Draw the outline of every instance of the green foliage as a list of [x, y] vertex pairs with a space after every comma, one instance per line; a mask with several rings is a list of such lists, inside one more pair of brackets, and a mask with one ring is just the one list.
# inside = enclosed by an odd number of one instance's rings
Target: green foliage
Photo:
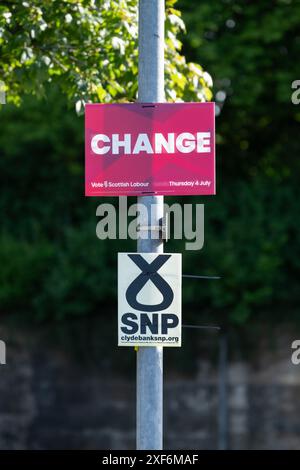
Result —
[[115, 254], [105, 242], [101, 243], [95, 236], [95, 224], [83, 223], [81, 227], [71, 228], [65, 227], [63, 239], [56, 246], [55, 259], [51, 269], [45, 274], [43, 288], [34, 297], [31, 309], [38, 320], [51, 318], [61, 320], [67, 317], [90, 314], [96, 312], [100, 315], [104, 315], [106, 307], [115, 300]]
[[[52, 88], [43, 102], [27, 96], [19, 109], [7, 104], [1, 111], [0, 205], [1, 225], [0, 256], [0, 296], [1, 312], [22, 312], [38, 320], [70, 318], [74, 316], [95, 314], [105, 317], [116, 305], [116, 251], [135, 251], [135, 242], [98, 241], [95, 231], [97, 222], [96, 207], [108, 198], [85, 198], [83, 188], [83, 118], [76, 118], [73, 110], [68, 109], [66, 100]], [[185, 321], [207, 321], [215, 323], [227, 319], [235, 324], [262, 319], [284, 319], [283, 312], [295, 310], [300, 299], [298, 286], [300, 251], [298, 222], [300, 218], [299, 186], [296, 175], [285, 184], [278, 184], [265, 176], [251, 180], [234, 182], [224, 178], [217, 196], [212, 198], [198, 198], [193, 201], [205, 203], [205, 245], [200, 252], [184, 252], [184, 243], [171, 241], [166, 244], [166, 251], [183, 251], [183, 268], [185, 273], [220, 275], [223, 279], [215, 281], [184, 280], [184, 309]], [[182, 198], [182, 202], [191, 202], [190, 198]], [[117, 204], [117, 197], [108, 200]]]
[[[214, 78], [214, 95], [217, 102], [223, 109], [217, 121], [218, 151], [222, 175], [231, 178], [255, 177], [263, 174], [280, 184], [295, 171], [300, 172], [299, 160], [297, 156], [299, 149], [299, 124], [300, 118], [299, 107], [291, 104], [292, 82], [299, 78], [300, 29], [300, 2], [296, 0], [282, 0], [251, 2], [222, 0], [194, 2], [187, 0], [179, 0], [179, 6], [183, 13], [183, 18], [187, 26], [188, 34], [184, 36], [184, 51], [189, 60], [201, 60], [201, 64], [208, 69]], [[220, 91], [225, 93], [225, 101], [218, 99]]]
[[[298, 283], [300, 266], [299, 219], [299, 184], [297, 180], [299, 169], [299, 108], [290, 103], [291, 82], [296, 79], [299, 47], [296, 20], [299, 16], [298, 2], [275, 1], [270, 8], [270, 2], [248, 2], [245, 9], [242, 1], [208, 1], [194, 2], [179, 0], [189, 32], [183, 36], [184, 51], [190, 60], [204, 64], [215, 76], [215, 92], [224, 91], [227, 99], [217, 120], [218, 144], [217, 150], [218, 184], [217, 196], [212, 198], [188, 198], [183, 201], [205, 203], [205, 246], [200, 252], [184, 252], [183, 265], [185, 273], [221, 275], [222, 279], [217, 281], [184, 280], [184, 320], [219, 322], [228, 320], [236, 325], [262, 319], [290, 320], [300, 301]], [[103, 316], [116, 305], [116, 251], [134, 251], [133, 243], [125, 242], [101, 241], [96, 238], [96, 207], [103, 199], [86, 199], [83, 195], [83, 119], [75, 117], [53, 83], [58, 83], [72, 100], [101, 99], [93, 91], [76, 86], [80, 76], [84, 84], [101, 78], [106, 94], [101, 100], [134, 99], [136, 91], [130, 85], [124, 94], [111, 95], [108, 88], [109, 72], [105, 67], [90, 80], [79, 67], [78, 76], [66, 73], [56, 65], [59, 73], [52, 76], [48, 66], [44, 79], [37, 82], [45, 88], [46, 100], [39, 102], [23, 95], [37, 79], [34, 62], [13, 66], [11, 79], [7, 68], [5, 81], [15, 102], [22, 93], [23, 103], [19, 109], [7, 104], [1, 108], [0, 153], [0, 206], [1, 228], [0, 265], [0, 294], [1, 312], [20, 311], [39, 319], [54, 318], [59, 319], [96, 313]], [[203, 99], [208, 78], [193, 72], [194, 65], [180, 64], [179, 56], [178, 31], [181, 26], [180, 17], [169, 1], [168, 12], [166, 76], [169, 99]], [[124, 59], [119, 50], [103, 43], [103, 58], [108, 52], [117, 74]], [[95, 47], [90, 51], [78, 38], [75, 56], [97, 54]], [[61, 20], [73, 6], [70, 2], [59, 2], [61, 7], [53, 10]], [[129, 77], [136, 77], [136, 69], [130, 67], [115, 79], [124, 85]], [[62, 38], [72, 23], [61, 22], [55, 33], [60, 38], [57, 44], [64, 44]], [[136, 65], [136, 48], [126, 45], [126, 60]], [[166, 250], [184, 251], [183, 243], [168, 242]], [[45, 11], [58, 2], [33, 2]], [[65, 66], [71, 71], [71, 57], [60, 54]], [[81, 2], [82, 8], [90, 8], [91, 2]], [[111, 8], [117, 9], [121, 2], [111, 2]], [[130, 41], [122, 28], [120, 38]], [[0, 8], [12, 8], [8, 2], [2, 3]], [[49, 44], [49, 38], [43, 36], [42, 44]], [[1, 68], [10, 63], [3, 57]], [[116, 26], [106, 26], [112, 34]], [[10, 45], [5, 43], [11, 58]], [[4, 29], [8, 35], [11, 24]], [[22, 80], [15, 80], [20, 72]], [[38, 53], [34, 61], [40, 61]]]
[[[27, 96], [19, 109], [7, 104], [1, 111], [2, 123], [0, 137], [1, 158], [0, 163], [0, 205], [1, 221], [0, 260], [0, 312], [22, 311], [36, 319], [62, 319], [80, 315], [96, 314], [105, 316], [116, 304], [116, 251], [135, 251], [134, 241], [98, 241], [95, 231], [97, 222], [96, 206], [104, 200], [97, 198], [85, 198], [83, 194], [83, 123], [67, 105], [63, 98], [55, 89], [51, 89], [47, 100], [42, 102]], [[220, 275], [222, 279], [217, 281], [184, 280], [184, 314], [187, 322], [195, 315], [194, 321], [198, 323], [201, 318], [210, 322], [229, 321], [236, 324], [270, 317], [274, 320], [285, 319], [281, 312], [296, 310], [299, 301], [300, 234], [299, 184], [296, 176], [280, 186], [264, 176], [249, 181], [223, 182], [216, 198], [182, 198], [182, 202], [205, 202], [205, 245], [200, 252], [184, 252], [184, 242], [167, 242], [166, 251], [183, 251], [183, 268], [185, 273]], [[108, 201], [118, 203], [115, 197]]]
[[195, 312], [197, 305], [210, 320], [229, 321], [235, 324], [239, 324], [249, 321], [283, 320], [288, 318], [281, 313], [289, 311], [289, 320], [300, 301], [300, 293], [297, 286], [300, 266], [299, 259], [300, 247], [297, 223], [300, 219], [300, 210], [298, 202], [300, 195], [300, 190], [296, 178], [289, 182], [289, 186], [279, 186], [265, 178], [257, 178], [254, 183], [237, 182], [223, 189], [216, 200], [210, 201], [205, 205], [205, 244], [203, 250], [198, 255], [188, 251], [184, 256], [186, 272], [220, 275], [222, 280], [202, 281], [200, 289], [199, 281], [189, 282], [185, 287], [184, 293], [186, 302], [192, 306], [191, 310]]
[[83, 118], [76, 116], [73, 110], [68, 107], [66, 99], [52, 86], [47, 92], [47, 100], [39, 101], [29, 96], [24, 97], [22, 106], [5, 105], [1, 110], [0, 157], [0, 206], [1, 224], [0, 247], [0, 312], [24, 312], [36, 320], [55, 319], [60, 320], [67, 317], [97, 313], [101, 315], [110, 309], [105, 307], [115, 300], [116, 270], [116, 242], [98, 240], [95, 232], [97, 220], [95, 213], [100, 200], [84, 198], [83, 137]]
[[2, 234], [0, 238], [0, 297], [1, 313], [20, 309], [31, 310], [33, 306], [32, 301], [39, 293], [43, 287], [42, 285], [54, 253], [54, 247], [48, 241], [42, 241], [32, 244], [22, 240], [18, 240], [7, 234]]
[[[4, 83], [8, 104], [1, 108], [0, 161], [1, 188], [0, 205], [3, 241], [0, 253], [2, 285], [0, 291], [1, 311], [25, 311], [41, 320], [50, 317], [60, 319], [65, 317], [103, 311], [105, 305], [113, 300], [115, 292], [114, 242], [99, 242], [95, 235], [95, 211], [98, 201], [85, 199], [83, 195], [83, 120], [69, 110], [58, 89], [63, 91], [69, 102], [76, 102], [76, 112], [83, 111], [83, 103], [89, 101], [103, 102], [136, 100], [137, 91], [138, 54], [137, 43], [137, 0], [88, 0], [66, 1], [31, 0], [18, 2], [7, 0], [0, 4], [0, 78]], [[185, 100], [205, 101], [211, 98], [211, 78], [198, 64], [187, 63], [180, 51], [182, 45], [177, 36], [185, 27], [179, 11], [173, 8], [177, 0], [168, 0], [166, 12], [165, 87], [168, 101]], [[46, 98], [40, 104], [25, 96], [29, 94]], [[23, 104], [17, 111], [9, 104]]]
[[[0, 78], [5, 84], [8, 102], [20, 103], [23, 93], [30, 93], [45, 96], [45, 83], [58, 83], [70, 100], [76, 102], [76, 111], [82, 111], [84, 102], [93, 101], [98, 102], [131, 101], [136, 99], [137, 89], [138, 56], [137, 39], [138, 35], [137, 16], [137, 0], [51, 0], [28, 0], [15, 2], [7, 1], [1, 3], [0, 10]], [[168, 100], [173, 101], [178, 99], [204, 101], [211, 98], [211, 78], [198, 64], [186, 63], [184, 56], [180, 55], [181, 43], [176, 36], [185, 28], [179, 12], [173, 8], [175, 1], [168, 1], [166, 13], [166, 92]]]
[[[299, 219], [299, 185], [296, 179], [300, 169], [299, 158], [299, 106], [292, 105], [291, 98], [293, 81], [299, 78], [298, 62], [300, 49], [300, 2], [293, 0], [283, 0], [251, 2], [223, 0], [194, 2], [187, 0], [178, 0], [189, 33], [183, 37], [183, 51], [189, 60], [201, 60], [201, 64], [209, 70], [214, 78], [214, 99], [222, 110], [216, 121], [217, 137], [217, 196], [206, 204], [205, 219], [205, 246], [199, 258], [203, 267], [222, 276], [222, 280], [208, 282], [199, 305], [207, 305], [212, 316], [218, 313], [219, 319], [228, 318], [236, 324], [263, 318], [273, 321], [280, 319], [290, 320], [300, 300], [297, 285], [300, 267], [298, 260], [300, 241], [297, 225]], [[196, 299], [197, 287], [189, 284], [186, 293], [186, 300]], [[194, 261], [192, 255], [187, 253], [191, 269]]]

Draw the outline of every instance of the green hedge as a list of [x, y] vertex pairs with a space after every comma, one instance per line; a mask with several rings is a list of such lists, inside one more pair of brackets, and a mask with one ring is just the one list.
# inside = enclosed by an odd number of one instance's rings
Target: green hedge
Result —
[[[109, 310], [116, 308], [116, 251], [135, 250], [134, 242], [99, 241], [96, 237], [96, 207], [104, 198], [86, 199], [83, 194], [84, 163], [83, 150], [83, 121], [66, 105], [61, 96], [53, 89], [46, 102], [40, 102], [28, 97], [21, 108], [3, 107], [1, 112], [0, 159], [1, 190], [0, 197], [1, 224], [0, 241], [0, 294], [1, 312], [18, 312], [36, 319], [61, 319], [73, 316], [93, 314], [106, 315]], [[272, 320], [289, 319], [299, 302], [298, 280], [300, 259], [298, 222], [300, 218], [299, 207], [300, 192], [297, 177], [277, 181], [264, 175], [245, 179], [224, 177], [218, 176], [218, 192], [216, 197], [204, 198], [181, 198], [181, 201], [205, 203], [205, 247], [199, 252], [183, 252], [183, 266], [186, 273], [221, 275], [222, 279], [217, 281], [204, 281], [184, 280], [184, 301], [186, 318], [207, 318], [214, 322], [227, 319], [236, 324], [263, 318]], [[185, 251], [183, 242], [170, 241], [166, 246], [166, 251]]]

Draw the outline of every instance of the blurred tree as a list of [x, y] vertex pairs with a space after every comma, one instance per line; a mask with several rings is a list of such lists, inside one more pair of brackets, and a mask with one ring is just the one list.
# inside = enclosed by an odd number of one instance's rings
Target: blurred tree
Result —
[[[50, 86], [45, 100], [39, 100], [29, 95], [25, 96], [19, 108], [7, 103], [0, 112], [1, 123], [0, 132], [0, 214], [1, 220], [0, 243], [0, 312], [19, 312], [41, 320], [46, 318], [59, 319], [74, 315], [85, 315], [95, 312], [101, 312], [115, 300], [115, 254], [121, 246], [125, 252], [128, 247], [127, 242], [99, 241], [95, 232], [97, 220], [95, 215], [99, 198], [85, 198], [83, 185], [84, 173], [83, 163], [84, 159], [83, 117], [77, 117], [57, 88]], [[116, 202], [118, 198], [110, 198], [109, 202]], [[105, 311], [109, 314], [109, 306]]]
[[[0, 78], [5, 84], [8, 102], [19, 103], [24, 93], [32, 93], [42, 97], [45, 93], [45, 83], [57, 83], [72, 101], [76, 101], [76, 108], [78, 112], [82, 111], [84, 102], [91, 101], [107, 102], [121, 100], [135, 100], [137, 91], [138, 54], [137, 43], [138, 30], [137, 17], [137, 0], [29, 0], [25, 1], [3, 0], [0, 6]], [[185, 28], [179, 11], [172, 8], [177, 0], [167, 0], [166, 21], [166, 58], [165, 62], [167, 98], [172, 101], [179, 99], [205, 101], [211, 98], [211, 77], [196, 63], [186, 63], [185, 58], [180, 53], [181, 43], [178, 39], [179, 32]]]
[[[200, 252], [184, 252], [183, 264], [185, 273], [221, 275], [223, 280], [215, 281], [184, 280], [185, 322], [216, 321], [228, 316], [233, 324], [248, 324], [252, 320], [268, 319], [273, 322], [291, 318], [300, 302], [298, 282], [300, 266], [299, 222], [300, 218], [300, 188], [298, 178], [300, 146], [298, 136], [299, 108], [290, 102], [291, 83], [297, 76], [298, 31], [295, 18], [299, 4], [275, 1], [271, 10], [269, 2], [246, 2], [221, 0], [194, 2], [180, 0], [189, 32], [184, 38], [184, 51], [191, 60], [200, 61], [215, 75], [215, 97], [222, 110], [217, 120], [218, 144], [217, 152], [218, 172], [218, 192], [215, 198], [182, 198], [182, 202], [205, 202], [205, 245]], [[0, 206], [1, 228], [0, 253], [0, 295], [1, 311], [17, 311], [34, 314], [35, 318], [60, 318], [96, 312], [108, 316], [115, 301], [115, 254], [117, 250], [131, 251], [130, 242], [99, 241], [95, 235], [97, 198], [83, 198], [83, 118], [76, 118], [53, 82], [49, 83], [47, 78], [44, 83], [46, 99], [39, 102], [32, 96], [24, 97], [20, 109], [8, 104], [1, 108], [0, 145]], [[169, 241], [166, 251], [184, 251], [184, 242]], [[29, 77], [31, 72], [29, 68], [19, 66], [14, 69]], [[70, 78], [61, 71], [60, 85]], [[287, 48], [287, 53], [280, 54], [280, 46]], [[71, 99], [84, 99], [72, 92]], [[186, 91], [180, 96], [187, 100], [189, 95]], [[116, 61], [119, 52], [112, 48]], [[122, 93], [112, 99], [122, 99]], [[129, 90], [131, 99], [135, 92]]]
[[[292, 82], [299, 77], [298, 59], [300, 50], [300, 3], [295, 0], [263, 0], [256, 2], [241, 0], [202, 0], [198, 2], [178, 0], [188, 31], [183, 40], [183, 50], [189, 60], [199, 60], [214, 76], [214, 97], [220, 112], [217, 119], [217, 198], [212, 201], [205, 200], [205, 246], [198, 259], [208, 272], [222, 275], [222, 281], [208, 283], [200, 295], [199, 286], [191, 284], [186, 288], [186, 299], [190, 301], [200, 297], [199, 305], [205, 305], [210, 314], [229, 317], [235, 324], [263, 318], [273, 320], [291, 319], [300, 300], [297, 285], [300, 267], [298, 260], [300, 248], [299, 232], [297, 225], [300, 215], [297, 201], [300, 196], [298, 178], [300, 167], [298, 155], [300, 150], [299, 139], [300, 108], [291, 103]], [[194, 270], [195, 258], [188, 253], [186, 259], [186, 269]]]
[[[0, 79], [4, 84], [8, 103], [1, 108], [0, 161], [1, 187], [0, 206], [2, 225], [2, 243], [0, 247], [0, 299], [2, 311], [22, 311], [33, 314], [37, 318], [61, 318], [71, 315], [87, 314], [102, 309], [104, 304], [112, 301], [115, 271], [113, 267], [113, 253], [117, 249], [112, 242], [101, 242], [101, 247], [95, 235], [95, 207], [98, 201], [83, 198], [83, 145], [83, 118], [77, 119], [67, 106], [67, 101], [76, 103], [77, 112], [82, 112], [86, 101], [106, 102], [135, 100], [137, 92], [138, 50], [137, 0], [29, 0], [25, 1], [3, 0], [0, 4]], [[205, 101], [211, 99], [211, 76], [197, 64], [185, 62], [178, 35], [185, 27], [179, 11], [173, 8], [177, 0], [166, 0], [165, 72], [166, 93], [168, 101], [185, 100]], [[33, 95], [46, 98], [39, 103], [25, 95]], [[11, 104], [23, 105], [17, 111]], [[105, 276], [99, 276], [99, 269], [105, 270]], [[58, 92], [58, 88], [64, 92], [66, 99]]]
[[214, 99], [222, 110], [217, 125], [221, 173], [229, 178], [253, 177], [263, 174], [274, 179], [281, 184], [295, 171], [300, 171], [299, 159], [295, 157], [299, 150], [299, 138], [300, 108], [291, 103], [292, 82], [300, 77], [298, 63], [300, 48], [300, 2], [296, 0], [261, 0], [257, 2], [241, 0], [222, 0], [194, 2], [187, 0], [178, 0], [189, 33], [184, 37], [184, 51], [189, 60], [201, 60], [201, 64], [208, 68], [214, 78]]

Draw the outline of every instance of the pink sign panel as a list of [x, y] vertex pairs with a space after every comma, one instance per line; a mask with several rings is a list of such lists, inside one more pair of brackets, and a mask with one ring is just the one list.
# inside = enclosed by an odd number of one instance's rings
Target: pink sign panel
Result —
[[215, 195], [215, 128], [214, 103], [135, 103], [133, 104], [87, 104], [85, 109], [85, 196], [152, 195]]

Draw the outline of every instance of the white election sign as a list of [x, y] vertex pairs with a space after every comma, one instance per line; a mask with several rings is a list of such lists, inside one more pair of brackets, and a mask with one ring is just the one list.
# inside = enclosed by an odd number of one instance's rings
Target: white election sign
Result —
[[182, 277], [181, 264], [181, 254], [155, 253], [118, 253], [118, 346], [168, 346], [177, 347], [181, 346], [181, 281]]

